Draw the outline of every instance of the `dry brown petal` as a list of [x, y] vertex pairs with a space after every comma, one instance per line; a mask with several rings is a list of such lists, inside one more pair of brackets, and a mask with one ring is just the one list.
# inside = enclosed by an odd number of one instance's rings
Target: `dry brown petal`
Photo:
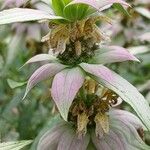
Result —
[[96, 125], [96, 129], [95, 132], [96, 130], [96, 135], [99, 136], [101, 136], [103, 134], [101, 129], [103, 129], [103, 132], [107, 134], [108, 132], [109, 134], [109, 118], [107, 114], [99, 113], [95, 116], [94, 122], [95, 120]]
[[89, 121], [87, 114], [84, 112], [83, 113], [78, 115], [77, 122], [77, 133], [79, 138], [82, 138], [84, 135], [85, 137], [85, 135], [87, 131], [87, 125]]
[[77, 56], [80, 56], [82, 51], [82, 46], [80, 41], [76, 41], [75, 44], [75, 51]]

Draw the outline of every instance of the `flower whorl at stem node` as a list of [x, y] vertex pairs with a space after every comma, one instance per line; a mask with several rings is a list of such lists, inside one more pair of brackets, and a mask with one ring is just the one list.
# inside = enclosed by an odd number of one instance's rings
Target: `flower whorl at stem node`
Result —
[[[109, 18], [105, 16], [92, 16], [92, 17], [82, 20], [74, 22], [74, 23], [59, 24], [52, 22], [51, 21], [49, 25], [50, 31], [44, 38], [43, 36], [42, 42], [43, 42], [47, 41], [50, 47], [53, 51], [58, 57], [58, 58], [62, 60], [67, 59], [71, 59], [69, 58], [73, 56], [72, 60], [75, 57], [80, 57], [82, 55], [87, 55], [92, 56], [93, 52], [98, 48], [94, 46], [102, 41], [108, 39], [108, 38], [105, 34], [101, 32], [99, 28], [97, 27], [96, 22], [99, 21], [103, 20], [109, 23], [111, 22]], [[75, 62], [77, 60], [74, 60], [74, 61]]]
[[104, 134], [108, 134], [109, 132], [109, 117], [108, 113], [110, 109], [113, 105], [117, 103], [118, 96], [113, 92], [105, 88], [100, 87], [103, 91], [99, 96], [96, 94], [98, 89], [97, 84], [92, 84], [95, 82], [90, 82], [93, 80], [86, 80], [85, 85], [84, 87], [83, 87], [87, 94], [86, 97], [86, 99], [84, 100], [79, 97], [76, 98], [73, 103], [70, 109], [68, 121], [70, 121], [74, 123], [77, 129], [77, 133], [79, 138], [81, 138], [86, 135], [87, 131], [87, 128], [90, 127], [95, 128], [95, 132], [97, 137], [101, 138]]

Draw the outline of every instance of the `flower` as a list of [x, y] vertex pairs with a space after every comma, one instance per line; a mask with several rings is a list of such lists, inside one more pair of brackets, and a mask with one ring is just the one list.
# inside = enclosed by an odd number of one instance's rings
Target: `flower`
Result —
[[[35, 71], [29, 79], [28, 82], [25, 95], [24, 98], [25, 98], [27, 94], [36, 84], [45, 79], [50, 78], [54, 76], [52, 83], [51, 92], [53, 99], [55, 102], [64, 120], [67, 120], [68, 114], [69, 109], [77, 93], [82, 86], [85, 80], [85, 75], [89, 76], [93, 75], [98, 77], [101, 81], [97, 81], [101, 84], [111, 89], [111, 88], [110, 84], [114, 84], [113, 90], [117, 93], [121, 94], [120, 93], [120, 91], [114, 90], [114, 87], [120, 86], [120, 83], [117, 83], [118, 85], [114, 85], [116, 84], [115, 82], [126, 82], [126, 86], [129, 85], [131, 89], [127, 89], [130, 90], [134, 88], [126, 81], [118, 75], [113, 72], [106, 67], [102, 65], [105, 64], [130, 60], [138, 61], [136, 58], [125, 49], [121, 47], [115, 46], [109, 46], [111, 47], [106, 47], [103, 49], [99, 49], [96, 54], [95, 57], [92, 57], [92, 61], [90, 58], [91, 63], [86, 63], [82, 62], [78, 64], [74, 67], [70, 67], [69, 65], [65, 65], [59, 62], [58, 58], [56, 58], [53, 56], [49, 54], [40, 54], [33, 57], [29, 60], [26, 64], [44, 61], [50, 61], [50, 63], [45, 64]], [[126, 92], [124, 93], [131, 92], [125, 90], [124, 87], [120, 87]], [[134, 97], [131, 93], [129, 96]], [[106, 83], [104, 82], [108, 82], [108, 86]], [[132, 102], [127, 101], [130, 103]], [[106, 52], [104, 51], [107, 50]], [[124, 99], [124, 94], [123, 97]]]
[[[62, 49], [56, 58], [48, 54], [43, 54], [35, 56], [28, 61], [27, 63], [49, 60], [51, 63], [46, 64], [36, 70], [30, 78], [27, 85], [27, 89], [24, 98], [32, 87], [42, 80], [55, 76], [54, 77], [51, 89], [51, 93], [54, 100], [61, 114], [65, 121], [67, 121], [69, 109], [78, 92], [80, 93], [80, 89], [85, 81], [85, 77], [89, 76], [100, 84], [115, 92], [117, 94], [126, 102], [131, 105], [138, 115], [143, 122], [146, 127], [150, 130], [150, 115], [149, 117], [150, 111], [148, 103], [135, 87], [134, 87], [124, 79], [117, 74], [105, 67], [104, 64], [124, 61], [129, 60], [139, 61], [125, 49], [121, 47], [115, 46], [104, 47], [104, 49], [99, 47], [100, 42], [103, 37], [101, 33], [97, 28], [95, 21], [95, 16], [98, 16], [96, 12], [99, 12], [108, 8], [114, 3], [118, 3], [124, 5], [129, 6], [127, 3], [121, 0], [106, 0], [102, 1], [94, 0], [52, 0], [52, 7], [54, 11], [54, 15], [47, 12], [39, 10], [21, 8], [17, 8], [6, 10], [0, 12], [0, 24], [6, 24], [16, 22], [34, 21], [36, 20], [45, 21], [50, 21], [50, 28], [53, 32], [49, 34], [54, 34], [53, 41], [49, 44], [56, 44], [51, 48], [57, 47], [59, 50], [62, 46]], [[78, 37], [79, 33], [75, 34], [75, 42], [74, 38], [70, 38], [70, 32], [68, 35], [68, 29], [64, 30], [64, 32], [60, 29], [70, 27], [70, 25], [74, 25], [74, 22], [77, 28], [77, 33], [82, 28], [81, 33], [83, 33], [83, 37]], [[83, 31], [87, 26], [89, 38]], [[56, 32], [61, 33], [56, 36]], [[78, 22], [81, 23], [78, 27]], [[69, 26], [65, 27], [67, 23]], [[58, 30], [53, 30], [53, 26], [54, 24], [54, 29]], [[76, 56], [74, 54], [76, 50]], [[68, 36], [69, 38], [69, 44], [68, 41]], [[105, 21], [107, 19], [104, 17]]]
[[127, 150], [134, 149], [138, 150], [142, 149], [144, 150], [148, 150], [150, 147], [144, 143], [142, 139], [139, 135], [137, 131], [138, 129], [143, 127], [143, 126], [140, 120], [134, 115], [126, 111], [116, 109], [112, 109], [109, 113], [109, 132], [105, 134], [103, 130], [100, 131], [100, 132], [102, 136], [101, 137], [97, 137], [94, 129], [95, 127], [93, 126], [88, 128], [87, 133], [81, 138], [79, 138], [76, 132], [75, 125], [71, 123], [60, 121], [56, 122], [56, 125], [48, 130], [42, 137], [39, 141], [38, 145], [37, 146], [37, 150], [47, 150], [51, 147], [51, 150], [79, 150], [94, 149], [101, 150], [101, 149], [105, 150], [109, 150], [113, 149], [118, 150]]

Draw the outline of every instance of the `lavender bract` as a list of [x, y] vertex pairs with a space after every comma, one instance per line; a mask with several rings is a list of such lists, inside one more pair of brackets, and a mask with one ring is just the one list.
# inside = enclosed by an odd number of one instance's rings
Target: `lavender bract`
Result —
[[[50, 54], [40, 54], [30, 59], [26, 64], [38, 62], [46, 62], [46, 64], [37, 69], [28, 80], [27, 86], [24, 98], [25, 98], [29, 91], [39, 82], [48, 78], [52, 78], [51, 95], [62, 117], [67, 122], [63, 122], [49, 132], [45, 134], [39, 143], [38, 149], [57, 149], [88, 149], [89, 143], [93, 143], [96, 149], [105, 149], [103, 150], [116, 149], [124, 150], [133, 149], [148, 149], [149, 147], [142, 141], [137, 132], [137, 129], [142, 128], [150, 130], [150, 110], [148, 102], [144, 98], [138, 91], [137, 89], [120, 76], [103, 65], [107, 64], [125, 61], [139, 61], [136, 57], [129, 53], [125, 48], [118, 46], [106, 46], [101, 43], [109, 38], [100, 29], [97, 24], [98, 21], [104, 21], [111, 24], [111, 19], [110, 19], [99, 12], [106, 9], [116, 3], [120, 5], [131, 6], [124, 1], [120, 0], [107, 0], [103, 1], [89, 0], [52, 0], [52, 8], [55, 12], [51, 14], [47, 11], [38, 10], [26, 8], [17, 8], [6, 10], [0, 12], [0, 24], [5, 24], [17, 22], [32, 21], [38, 20], [42, 22], [48, 21], [50, 30], [48, 34], [42, 38], [42, 41], [48, 43], [50, 50]], [[140, 118], [144, 125], [134, 116], [127, 112], [111, 109], [117, 103], [119, 98], [130, 104]], [[73, 124], [73, 128], [67, 124]], [[92, 131], [89, 131], [89, 127], [91, 127]], [[130, 140], [135, 140], [131, 144]], [[73, 130], [76, 128], [77, 133]], [[108, 144], [111, 143], [112, 147]], [[126, 116], [127, 122], [125, 119]]]
[[135, 116], [132, 114], [128, 112], [116, 109], [112, 109], [109, 113], [110, 118], [109, 119], [110, 129], [109, 133], [105, 134], [103, 130], [100, 131], [101, 137], [97, 138], [94, 128], [90, 128], [84, 137], [80, 138], [77, 136], [74, 125], [69, 123], [61, 122], [47, 131], [42, 137], [39, 142], [37, 148], [39, 150], [47, 150], [51, 147], [51, 150], [59, 150], [63, 149], [68, 150], [84, 150], [89, 149], [89, 150], [93, 149], [102, 150], [110, 150], [115, 149], [120, 150], [139, 149], [148, 150], [149, 146], [145, 145], [141, 138], [138, 134], [137, 129], [141, 128], [143, 126], [139, 119]]

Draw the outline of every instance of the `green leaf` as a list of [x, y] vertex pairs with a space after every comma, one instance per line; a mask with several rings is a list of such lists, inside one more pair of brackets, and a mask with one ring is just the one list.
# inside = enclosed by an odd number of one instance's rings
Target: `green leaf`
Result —
[[52, 6], [54, 11], [56, 15], [63, 16], [63, 11], [65, 6], [65, 2], [64, 4], [63, 0], [52, 0]]
[[80, 20], [87, 16], [88, 15], [87, 11], [88, 13], [89, 6], [88, 5], [80, 4], [78, 7], [78, 20]]
[[70, 3], [72, 1], [70, 0], [63, 0], [64, 4], [66, 5]]
[[7, 79], [7, 82], [11, 89], [12, 88], [13, 89], [24, 85], [28, 82], [18, 82], [11, 79]]
[[9, 142], [4, 143], [0, 143], [0, 150], [19, 150], [28, 145], [32, 143], [32, 140], [23, 140], [23, 141]]
[[127, 16], [131, 17], [131, 16], [127, 10], [120, 4], [119, 3], [115, 3], [114, 2], [113, 7], [121, 12]]
[[78, 16], [78, 6], [76, 5], [70, 5], [72, 6], [67, 6], [65, 7], [63, 12], [66, 19], [67, 19], [71, 21], [73, 21], [77, 20]]

